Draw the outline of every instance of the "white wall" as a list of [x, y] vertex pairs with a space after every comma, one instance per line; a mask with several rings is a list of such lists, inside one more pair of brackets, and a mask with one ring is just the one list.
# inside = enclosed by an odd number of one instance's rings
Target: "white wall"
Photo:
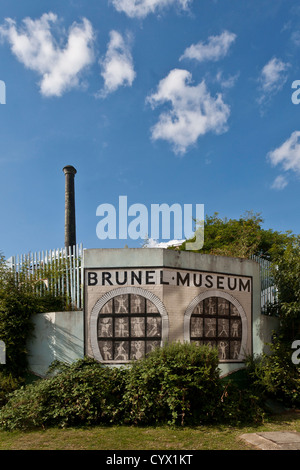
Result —
[[35, 329], [33, 338], [29, 340], [27, 345], [29, 358], [29, 367], [31, 371], [37, 375], [45, 376], [51, 363], [55, 360], [71, 363], [76, 360], [84, 357], [84, 336], [83, 315], [83, 311], [72, 311], [70, 312], [54, 312], [34, 315], [33, 320]]

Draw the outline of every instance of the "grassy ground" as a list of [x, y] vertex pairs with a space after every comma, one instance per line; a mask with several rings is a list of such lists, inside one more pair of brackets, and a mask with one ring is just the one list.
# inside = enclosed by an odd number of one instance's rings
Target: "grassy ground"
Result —
[[46, 430], [26, 432], [12, 432], [0, 431], [0, 450], [134, 450], [244, 450], [252, 450], [251, 446], [246, 445], [239, 437], [243, 433], [274, 431], [300, 431], [300, 413], [287, 413], [269, 418], [263, 425], [243, 427], [209, 426], [202, 426], [191, 428], [170, 428], [166, 426], [158, 427], [130, 427], [122, 426], [82, 428], [59, 429], [55, 428]]

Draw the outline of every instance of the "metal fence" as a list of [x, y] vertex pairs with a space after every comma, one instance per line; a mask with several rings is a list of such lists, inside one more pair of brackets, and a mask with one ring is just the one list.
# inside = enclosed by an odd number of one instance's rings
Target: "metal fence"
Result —
[[277, 295], [278, 293], [275, 284], [273, 274], [272, 276], [271, 262], [263, 258], [257, 256], [253, 256], [250, 258], [259, 263], [260, 269], [261, 296], [261, 312], [265, 314], [267, 311], [267, 305], [276, 303], [277, 299]]
[[42, 294], [46, 290], [58, 295], [65, 295], [72, 310], [79, 310], [83, 308], [83, 285], [82, 262], [83, 249], [82, 244], [78, 244], [72, 247], [41, 251], [37, 252], [31, 252], [21, 255], [13, 256], [6, 262], [22, 283], [22, 279], [32, 281], [37, 294]]

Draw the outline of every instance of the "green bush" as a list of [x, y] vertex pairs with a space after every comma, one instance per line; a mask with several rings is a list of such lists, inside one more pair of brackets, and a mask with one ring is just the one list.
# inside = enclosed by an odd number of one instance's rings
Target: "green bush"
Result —
[[66, 426], [114, 423], [131, 423], [140, 424], [169, 422], [175, 424], [199, 423], [210, 420], [221, 395], [221, 386], [219, 378], [217, 352], [206, 347], [199, 347], [187, 344], [171, 344], [155, 351], [145, 358], [135, 362], [128, 368], [109, 368], [89, 359], [78, 361], [70, 366], [66, 366], [54, 376], [17, 390], [0, 412], [0, 425], [6, 429], [57, 426]]
[[246, 362], [249, 378], [251, 382], [252, 389], [256, 390], [256, 394], [266, 399], [271, 398], [277, 400], [287, 407], [300, 407], [300, 367], [292, 363], [292, 350], [278, 338], [274, 342], [271, 346], [272, 354], [255, 357], [249, 357]]
[[206, 422], [212, 419], [216, 405], [221, 394], [221, 384], [219, 379], [218, 360], [217, 351], [208, 347], [185, 343], [186, 344], [175, 343], [157, 349], [145, 358], [134, 363], [128, 372], [126, 390], [123, 398], [126, 420], [131, 423], [138, 424], [148, 424], [165, 422], [175, 424], [188, 424]]
[[10, 374], [0, 372], [0, 408], [8, 401], [10, 394], [20, 387], [20, 381], [15, 378]]
[[262, 398], [253, 390], [238, 386], [234, 381], [229, 381], [226, 385], [224, 384], [223, 392], [220, 401], [216, 410], [217, 420], [220, 423], [226, 423], [232, 425], [239, 425], [248, 423], [251, 424], [258, 424], [263, 422], [265, 415]]
[[256, 396], [231, 384], [223, 383], [219, 376], [217, 349], [192, 344], [173, 343], [157, 349], [143, 359], [133, 362], [130, 367], [106, 367], [91, 359], [86, 358], [67, 365], [55, 363], [50, 371], [51, 375], [47, 378], [22, 387], [11, 394], [8, 401], [0, 411], [0, 426], [6, 430], [27, 429], [56, 426], [60, 427], [105, 424], [123, 424], [146, 425], [154, 424], [189, 425], [223, 422], [236, 424], [251, 420], [256, 422], [262, 418], [261, 410]]
[[26, 386], [14, 392], [9, 401], [0, 411], [0, 426], [6, 429], [31, 429], [37, 427], [89, 425], [100, 423], [109, 423], [117, 420], [118, 403], [122, 395], [123, 371], [115, 368], [108, 368], [88, 359], [77, 361], [69, 367], [65, 367], [61, 372], [54, 376]]

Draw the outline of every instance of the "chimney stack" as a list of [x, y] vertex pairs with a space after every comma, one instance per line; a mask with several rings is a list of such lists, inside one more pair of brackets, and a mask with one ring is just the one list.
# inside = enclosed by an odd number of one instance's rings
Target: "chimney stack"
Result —
[[74, 179], [77, 172], [73, 166], [69, 165], [62, 168], [65, 175], [65, 247], [73, 247], [76, 243], [76, 229], [75, 206], [75, 194]]

